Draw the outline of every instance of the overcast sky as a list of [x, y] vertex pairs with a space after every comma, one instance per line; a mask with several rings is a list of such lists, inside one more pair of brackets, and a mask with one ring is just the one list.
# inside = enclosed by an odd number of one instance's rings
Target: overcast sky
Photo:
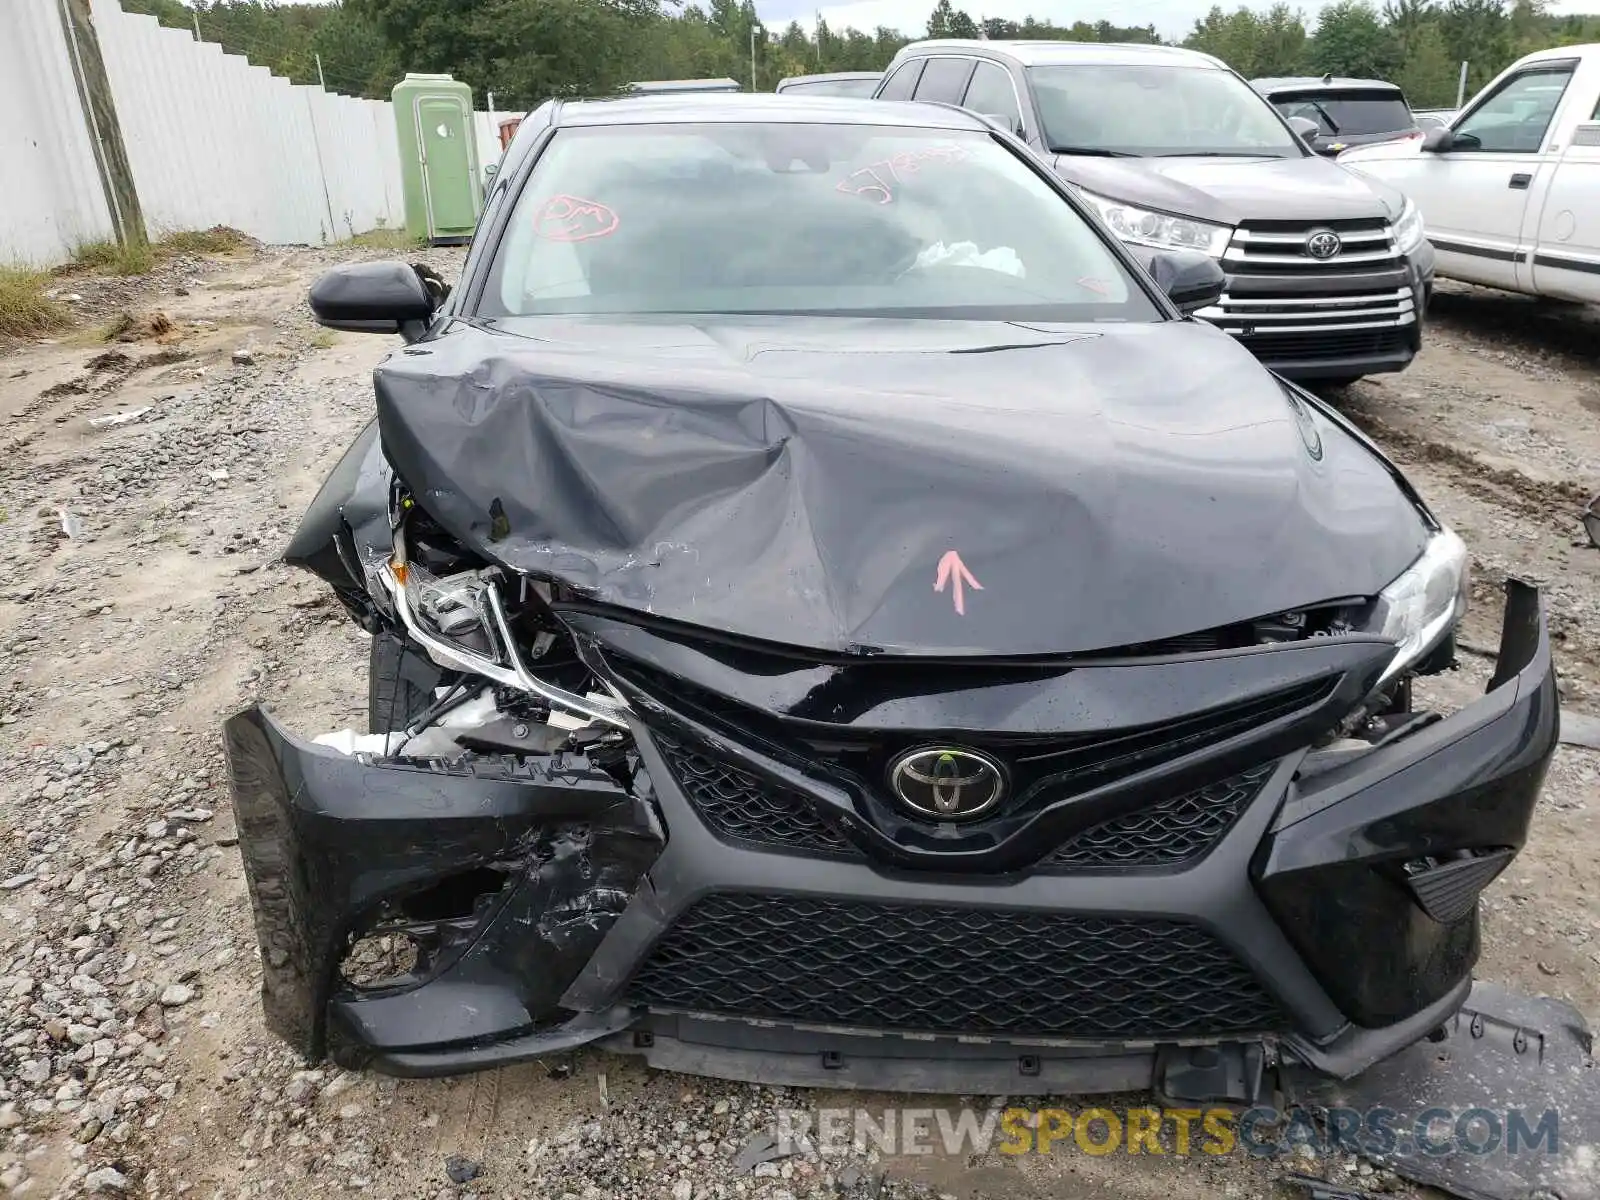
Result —
[[[1079, 20], [1093, 22], [1104, 18], [1124, 27], [1153, 24], [1163, 37], [1184, 37], [1217, 0], [1106, 0], [1102, 3], [1086, 4], [1079, 0], [953, 0], [956, 8], [963, 8], [974, 18], [996, 17], [1019, 20], [1029, 15], [1065, 26]], [[824, 3], [819, 6], [814, 0], [756, 0], [758, 12], [767, 26], [779, 29], [795, 18], [811, 29], [818, 7], [832, 29], [852, 26], [868, 33], [881, 24], [909, 34], [922, 34], [935, 0], [856, 0], [850, 3]], [[1595, 11], [1600, 5], [1596, 0], [1554, 0], [1549, 11], [1560, 13]], [[1325, 5], [1324, 0], [1304, 0], [1299, 4], [1309, 29], [1315, 27], [1316, 15]], [[1238, 0], [1222, 3], [1227, 11], [1239, 7]], [[1247, 7], [1265, 9], [1269, 3], [1246, 3]]]

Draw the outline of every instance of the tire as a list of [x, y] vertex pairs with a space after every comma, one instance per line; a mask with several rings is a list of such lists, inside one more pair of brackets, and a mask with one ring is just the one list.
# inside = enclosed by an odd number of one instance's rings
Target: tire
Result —
[[1365, 376], [1356, 375], [1352, 376], [1331, 378], [1318, 381], [1317, 387], [1331, 389], [1345, 389], [1360, 381]]
[[434, 702], [436, 688], [444, 684], [446, 672], [402, 636], [381, 629], [372, 639], [369, 660], [369, 733], [399, 731]]

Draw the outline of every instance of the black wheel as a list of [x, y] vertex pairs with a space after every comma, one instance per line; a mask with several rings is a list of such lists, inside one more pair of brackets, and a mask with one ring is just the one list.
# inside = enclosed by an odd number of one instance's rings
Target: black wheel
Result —
[[372, 639], [369, 661], [369, 731], [374, 733], [400, 730], [429, 707], [435, 699], [435, 689], [445, 683], [447, 673], [401, 635], [382, 629]]

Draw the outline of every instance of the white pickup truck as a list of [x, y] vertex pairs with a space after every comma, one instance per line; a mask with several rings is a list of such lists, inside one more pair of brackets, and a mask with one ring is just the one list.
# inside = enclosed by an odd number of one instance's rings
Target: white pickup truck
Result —
[[1452, 118], [1448, 126], [1429, 130], [1424, 139], [1354, 148], [1337, 156], [1340, 163], [1403, 190], [1421, 210], [1427, 237], [1437, 252], [1436, 274], [1453, 279], [1560, 299], [1600, 303], [1600, 43], [1556, 48], [1527, 55], [1501, 73]]

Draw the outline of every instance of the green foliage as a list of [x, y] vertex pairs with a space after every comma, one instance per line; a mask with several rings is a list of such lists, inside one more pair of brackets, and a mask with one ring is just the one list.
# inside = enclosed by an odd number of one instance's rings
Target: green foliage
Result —
[[60, 273], [96, 272], [129, 276], [145, 274], [155, 265], [156, 255], [147, 243], [135, 241], [123, 246], [109, 239], [80, 244], [75, 250], [69, 263], [60, 269]]
[[42, 336], [68, 325], [73, 316], [64, 304], [46, 297], [45, 289], [51, 278], [47, 274], [28, 269], [0, 266], [0, 338]]
[[[794, 21], [780, 32], [763, 27], [752, 0], [348, 0], [325, 3], [224, 0], [120, 0], [125, 9], [155, 15], [163, 24], [192, 32], [198, 18], [201, 36], [299, 83], [316, 83], [318, 55], [330, 90], [384, 99], [406, 71], [447, 72], [471, 85], [481, 106], [493, 90], [499, 111], [528, 110], [549, 97], [614, 94], [634, 80], [728, 76], [751, 86], [754, 35], [754, 87], [768, 91], [784, 76], [831, 71], [881, 69], [919, 30], [806, 28]], [[1336, 0], [1309, 34], [1302, 11], [1282, 1], [1265, 8], [1214, 6], [1182, 43], [1217, 56], [1248, 78], [1316, 73], [1388, 78], [1400, 84], [1415, 107], [1453, 105], [1460, 62], [1469, 60], [1469, 95], [1523, 53], [1550, 46], [1600, 41], [1600, 15], [1550, 15], [1547, 0], [1380, 0]], [[924, 35], [933, 37], [1157, 43], [1154, 26], [1122, 26], [1103, 20], [1055, 24], [1048, 20], [992, 18], [948, 0], [933, 0]]]
[[1363, 0], [1340, 0], [1322, 11], [1307, 57], [1314, 74], [1330, 73], [1365, 78], [1387, 79], [1397, 70], [1401, 59], [1399, 41], [1393, 29], [1383, 23], [1375, 9]]

